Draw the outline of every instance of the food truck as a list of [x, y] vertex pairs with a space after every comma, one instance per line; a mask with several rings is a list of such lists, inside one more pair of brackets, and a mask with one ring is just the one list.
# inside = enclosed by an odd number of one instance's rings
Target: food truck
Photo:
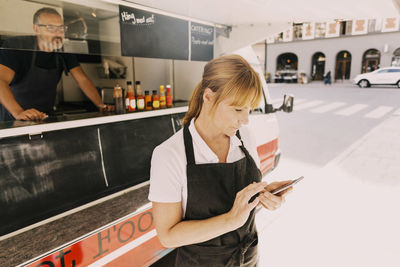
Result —
[[[151, 204], [147, 198], [149, 186], [150, 160], [153, 149], [182, 128], [182, 119], [187, 109], [191, 92], [200, 80], [206, 62], [223, 54], [238, 54], [244, 57], [260, 75], [263, 86], [263, 99], [258, 108], [251, 112], [249, 127], [255, 133], [262, 174], [266, 175], [276, 167], [280, 158], [278, 125], [275, 111], [291, 112], [293, 108], [293, 96], [284, 96], [284, 103], [273, 106], [260, 62], [250, 45], [265, 39], [267, 35], [282, 31], [289, 25], [287, 20], [274, 21], [261, 25], [251, 25], [243, 18], [245, 25], [232, 27], [232, 16], [215, 17], [220, 13], [213, 9], [208, 16], [197, 15], [208, 10], [193, 8], [193, 17], [181, 11], [176, 0], [171, 7], [168, 3], [152, 5], [145, 1], [93, 0], [12, 0], [0, 0], [0, 46], [10, 38], [32, 35], [32, 17], [39, 8], [48, 7], [57, 10], [62, 16], [66, 27], [63, 48], [58, 52], [74, 54], [78, 59], [82, 68], [94, 84], [104, 103], [114, 105], [116, 86], [126, 90], [128, 81], [135, 85], [139, 81], [143, 91], [156, 91], [162, 85], [169, 88], [173, 103], [171, 107], [141, 111], [110, 112], [102, 113], [88, 101], [70, 75], [63, 74], [57, 88], [56, 101], [52, 112], [44, 121], [0, 121], [0, 266], [169, 266], [175, 250], [162, 247], [154, 227]], [[19, 52], [36, 52], [35, 48], [1, 47]], [[197, 7], [204, 3], [190, 1]]]

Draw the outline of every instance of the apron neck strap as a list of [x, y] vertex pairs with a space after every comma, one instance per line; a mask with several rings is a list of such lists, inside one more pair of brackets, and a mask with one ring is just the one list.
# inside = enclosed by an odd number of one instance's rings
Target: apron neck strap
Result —
[[[194, 155], [193, 142], [192, 137], [189, 130], [189, 126], [187, 123], [184, 127], [183, 132], [185, 149], [187, 162], [187, 165], [195, 165], [195, 159]], [[244, 146], [243, 142], [241, 138], [239, 130], [236, 133], [236, 135], [239, 139], [241, 143], [241, 145], [240, 147], [244, 153], [248, 158], [249, 154], [247, 150]]]
[[241, 143], [240, 147], [242, 151], [243, 151], [246, 156], [247, 157], [251, 156], [250, 155], [248, 151], [245, 147], [242, 138], [241, 140], [241, 136], [239, 130], [237, 130], [236, 135], [239, 139]]
[[30, 68], [31, 70], [36, 64], [36, 59], [37, 53], [37, 49], [39, 49], [37, 42], [35, 42], [34, 48], [32, 54], [32, 58]]
[[[62, 56], [57, 53], [53, 52], [50, 53], [54, 53], [55, 58], [56, 62], [56, 68], [58, 72], [59, 70], [61, 74], [64, 69], [65, 73], [67, 77], [68, 75], [66, 64]], [[34, 46], [31, 64], [30, 68], [32, 69], [36, 64], [37, 53], [38, 53], [41, 51], [39, 47], [37, 41], [37, 37]], [[61, 63], [60, 65], [60, 61], [61, 59]]]
[[241, 143], [241, 146], [244, 147], [243, 140], [242, 142], [241, 136], [239, 130], [237, 130], [236, 135], [239, 139]]
[[187, 165], [195, 165], [195, 162], [193, 144], [192, 137], [189, 130], [189, 126], [187, 123], [184, 127], [183, 131], [184, 139], [185, 151], [186, 153]]

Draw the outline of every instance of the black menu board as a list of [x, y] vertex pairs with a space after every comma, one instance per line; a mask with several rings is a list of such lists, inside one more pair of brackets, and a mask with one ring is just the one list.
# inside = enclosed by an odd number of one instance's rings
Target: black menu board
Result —
[[131, 56], [157, 58], [172, 59], [188, 60], [189, 56], [189, 22], [187, 21], [151, 12], [141, 10], [119, 5], [120, 22], [121, 48], [122, 56]]
[[191, 22], [191, 42], [190, 40], [191, 48], [191, 60], [198, 61], [208, 61], [213, 59], [214, 35], [214, 27], [202, 24]]

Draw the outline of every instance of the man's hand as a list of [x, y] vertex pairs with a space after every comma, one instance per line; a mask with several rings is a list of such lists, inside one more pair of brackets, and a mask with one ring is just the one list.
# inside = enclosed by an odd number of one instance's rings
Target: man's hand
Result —
[[48, 115], [33, 108], [32, 109], [28, 109], [21, 112], [15, 116], [15, 119], [18, 120], [42, 120], [48, 117]]
[[114, 111], [114, 106], [112, 105], [100, 104], [102, 105], [98, 105], [99, 111], [102, 112], [110, 112]]

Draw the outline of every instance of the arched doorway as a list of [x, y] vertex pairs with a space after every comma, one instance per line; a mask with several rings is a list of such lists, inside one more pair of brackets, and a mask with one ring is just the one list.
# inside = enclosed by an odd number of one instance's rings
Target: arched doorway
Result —
[[314, 54], [312, 58], [312, 65], [311, 76], [312, 80], [323, 80], [324, 75], [325, 71], [325, 64], [326, 58], [324, 54], [320, 52], [318, 52]]
[[279, 55], [277, 59], [277, 62], [275, 75], [274, 80], [276, 83], [283, 82], [288, 82], [288, 83], [292, 82], [297, 82], [298, 78], [297, 74], [298, 64], [298, 56], [293, 53], [284, 53], [280, 55]]
[[276, 69], [277, 71], [282, 70], [297, 70], [298, 66], [298, 56], [293, 53], [285, 53], [280, 55], [279, 55], [277, 59], [277, 67]]
[[350, 77], [351, 59], [351, 54], [347, 51], [340, 51], [337, 55], [336, 59], [335, 76], [335, 80], [337, 80], [342, 79], [342, 80], [351, 78]]
[[393, 66], [400, 67], [400, 48], [397, 48], [394, 52], [393, 54], [391, 66]]
[[362, 68], [361, 73], [364, 73], [371, 72], [379, 68], [380, 60], [380, 52], [376, 49], [370, 49], [366, 51], [363, 56]]

